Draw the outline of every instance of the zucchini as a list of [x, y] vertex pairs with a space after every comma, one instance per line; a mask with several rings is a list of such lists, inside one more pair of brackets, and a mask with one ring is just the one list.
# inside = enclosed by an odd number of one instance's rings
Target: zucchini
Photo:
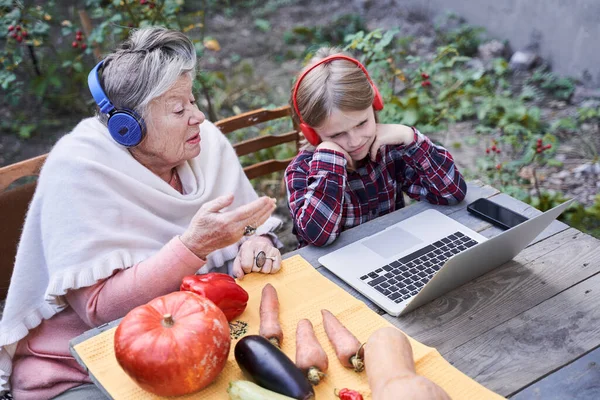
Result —
[[227, 390], [230, 400], [294, 400], [291, 398], [261, 387], [252, 382], [248, 381], [239, 380], [230, 382]]

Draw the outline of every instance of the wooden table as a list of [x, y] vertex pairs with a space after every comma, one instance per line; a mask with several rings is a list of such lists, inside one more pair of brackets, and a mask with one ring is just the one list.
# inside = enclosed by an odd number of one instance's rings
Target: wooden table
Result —
[[466, 205], [480, 197], [487, 197], [527, 216], [532, 216], [541, 212], [532, 207], [481, 183], [469, 183], [467, 199], [455, 206], [435, 206], [422, 201], [344, 232], [332, 246], [321, 248], [310, 246], [285, 254], [284, 258], [297, 254], [302, 256], [321, 273], [358, 298], [393, 324], [420, 342], [438, 349], [447, 360], [464, 373], [499, 394], [517, 399], [600, 399], [600, 317], [600, 241], [559, 221], [555, 221], [513, 260], [402, 317], [392, 317], [333, 275], [317, 261], [320, 256], [379, 231], [383, 228], [429, 208], [434, 208], [487, 237], [492, 237], [500, 233], [499, 229], [469, 214]]

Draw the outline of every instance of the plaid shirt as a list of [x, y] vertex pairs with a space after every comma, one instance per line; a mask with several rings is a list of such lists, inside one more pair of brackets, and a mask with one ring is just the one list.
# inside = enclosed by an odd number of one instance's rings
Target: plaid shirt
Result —
[[368, 159], [354, 171], [347, 171], [345, 158], [341, 152], [325, 149], [313, 151], [302, 150], [287, 167], [285, 174], [289, 206], [293, 221], [293, 232], [298, 239], [301, 247], [307, 244], [322, 246], [331, 244], [342, 231], [404, 207], [403, 191], [412, 199], [424, 199], [434, 204], [453, 205], [463, 200], [467, 189], [465, 181], [455, 165], [451, 154], [445, 149], [432, 143], [429, 139], [413, 128], [415, 135], [413, 144], [384, 146], [378, 152], [376, 163]]

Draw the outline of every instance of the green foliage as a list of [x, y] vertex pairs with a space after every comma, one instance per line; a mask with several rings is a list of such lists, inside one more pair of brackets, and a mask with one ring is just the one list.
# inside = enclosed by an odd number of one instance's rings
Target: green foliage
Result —
[[324, 45], [329, 46], [335, 46], [342, 45], [346, 36], [366, 29], [363, 18], [357, 14], [344, 14], [333, 19], [329, 24], [309, 27], [305, 26], [297, 26], [293, 28], [284, 35], [284, 39], [287, 44], [304, 43], [309, 43], [314, 47], [319, 47]]
[[[569, 207], [559, 218], [560, 220], [575, 228], [588, 233], [600, 239], [600, 194], [595, 196], [594, 202], [591, 206], [586, 207], [580, 203], [576, 202]], [[542, 211], [548, 210], [562, 203], [567, 200], [562, 194], [554, 192], [543, 192], [541, 196], [525, 199], [532, 205]]]
[[476, 55], [478, 51], [478, 47], [482, 42], [485, 28], [473, 26], [462, 22], [458, 27], [445, 31], [439, 29], [437, 30], [438, 40], [455, 48], [459, 54], [471, 57]]
[[[0, 4], [0, 34], [6, 33], [6, 44], [0, 51], [0, 84], [1, 102], [13, 109], [27, 109], [36, 108], [41, 111], [33, 117], [37, 124], [44, 124], [47, 118], [54, 116], [89, 113], [93, 105], [87, 90], [87, 74], [95, 63], [94, 50], [98, 56], [109, 52], [127, 37], [131, 29], [159, 25], [189, 33], [193, 40], [199, 56], [211, 51], [218, 51], [218, 43], [205, 35], [204, 22], [207, 9], [182, 14], [185, 0], [155, 0], [151, 1], [129, 0], [108, 1], [104, 0], [85, 0], [83, 8], [91, 18], [95, 28], [87, 33], [79, 21], [79, 13], [71, 8], [66, 9], [67, 15], [59, 14], [54, 0], [49, 1], [42, 5], [26, 6], [19, 1], [2, 0]], [[198, 83], [208, 105], [208, 114], [213, 118], [217, 116], [210, 99], [222, 77], [217, 73], [202, 71]], [[15, 113], [11, 117], [12, 124], [8, 129], [25, 138], [29, 136], [32, 130], [24, 128], [20, 125], [31, 123], [32, 116]]]
[[546, 70], [545, 68], [538, 68], [528, 80], [528, 84], [533, 84], [550, 93], [555, 97], [559, 99], [569, 101], [575, 90], [575, 85], [572, 79], [564, 77], [558, 77], [551, 72]]
[[257, 28], [263, 32], [268, 32], [271, 28], [270, 22], [267, 20], [259, 18], [255, 19], [254, 23]]
[[388, 31], [384, 33], [379, 29], [366, 33], [362, 30], [355, 33], [346, 35], [344, 40], [347, 44], [344, 50], [359, 51], [362, 55], [362, 61], [366, 64], [380, 64], [386, 61], [389, 56], [387, 51], [394, 37], [399, 31], [396, 29]]

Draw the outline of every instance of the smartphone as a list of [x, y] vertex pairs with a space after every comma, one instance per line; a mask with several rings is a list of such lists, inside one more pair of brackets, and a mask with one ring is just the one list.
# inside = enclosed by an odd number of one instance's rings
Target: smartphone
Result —
[[491, 201], [486, 198], [480, 198], [467, 206], [467, 211], [485, 220], [502, 229], [509, 229], [527, 220], [528, 218], [505, 207]]

